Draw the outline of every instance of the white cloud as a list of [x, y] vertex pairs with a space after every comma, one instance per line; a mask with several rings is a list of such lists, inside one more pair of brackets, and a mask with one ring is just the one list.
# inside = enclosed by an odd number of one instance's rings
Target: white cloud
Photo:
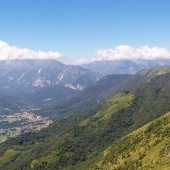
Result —
[[[137, 48], [125, 45], [121, 45], [111, 49], [101, 49], [97, 51], [95, 57], [91, 58], [81, 58], [74, 63], [79, 64], [81, 64], [88, 63], [96, 61], [111, 60], [115, 60], [132, 59], [130, 60], [139, 59], [146, 59], [150, 60], [157, 59], [170, 59], [170, 51], [165, 48], [157, 47], [152, 47], [144, 46]], [[1, 41], [0, 42], [0, 60], [13, 59], [46, 59], [63, 60], [63, 55], [58, 52], [50, 51], [46, 52], [40, 51], [33, 51], [29, 49], [25, 48], [19, 48], [15, 46], [12, 46], [5, 42]]]
[[12, 46], [5, 42], [1, 41], [0, 42], [0, 60], [13, 59], [53, 59], [57, 60], [62, 58], [62, 54], [61, 54], [58, 52], [48, 51], [50, 52], [37, 51], [33, 51], [29, 49], [25, 48], [19, 48], [15, 46]]
[[112, 60], [120, 60], [127, 59], [131, 60], [138, 59], [145, 59], [149, 60], [160, 59], [170, 59], [170, 51], [165, 48], [157, 47], [153, 47], [143, 46], [138, 48], [134, 48], [130, 46], [125, 45], [121, 45], [112, 49], [101, 49], [96, 52], [96, 57], [92, 58], [82, 58], [76, 61], [76, 63], [80, 64], [93, 62], [95, 61]]

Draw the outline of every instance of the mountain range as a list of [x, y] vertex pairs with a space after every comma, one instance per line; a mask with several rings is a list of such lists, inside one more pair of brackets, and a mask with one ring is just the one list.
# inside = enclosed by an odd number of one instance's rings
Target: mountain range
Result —
[[82, 68], [79, 66], [70, 65], [66, 65], [57, 61], [53, 60], [28, 60], [19, 59], [15, 60], [8, 60], [0, 61], [0, 95], [5, 96], [12, 99], [13, 97], [15, 102], [20, 103], [20, 107], [33, 106], [37, 106], [47, 104], [52, 101], [55, 100], [55, 101], [66, 98], [91, 85], [100, 79], [102, 76], [87, 69]]
[[101, 78], [101, 74], [95, 73], [89, 70], [81, 68], [80, 66], [66, 65], [57, 61], [53, 60], [25, 60], [19, 59], [17, 60], [10, 60], [0, 61], [0, 86], [6, 86], [14, 85], [14, 84], [26, 86], [41, 87], [59, 85], [67, 87], [76, 90], [76, 89], [81, 90], [95, 82]]
[[165, 66], [167, 67], [161, 67], [148, 69], [139, 71], [139, 72], [134, 75], [122, 74], [115, 74], [103, 76], [101, 79], [94, 84], [79, 92], [67, 98], [52, 102], [48, 106], [42, 107], [40, 109], [37, 113], [45, 116], [47, 115], [52, 118], [64, 117], [70, 115], [80, 112], [85, 112], [89, 110], [94, 108], [113, 96], [121, 92], [127, 93], [130, 92], [136, 88], [137, 88], [142, 84], [149, 82], [150, 80], [156, 76], [163, 74], [169, 73], [170, 71], [170, 66]]
[[[78, 66], [73, 66], [65, 65], [59, 62], [52, 60], [8, 60], [6, 61], [0, 61], [0, 67], [1, 72], [0, 75], [1, 78], [0, 83], [0, 96], [2, 100], [0, 108], [0, 113], [10, 113], [14, 111], [19, 111], [20, 108], [39, 107], [40, 109], [37, 113], [51, 118], [55, 118], [67, 116], [76, 112], [80, 112], [85, 111], [91, 108], [94, 108], [101, 103], [112, 96], [121, 91], [131, 91], [135, 87], [140, 84], [149, 80], [152, 76], [145, 71], [141, 71], [134, 75], [124, 74], [115, 74], [103, 76], [97, 73], [82, 68]], [[162, 69], [158, 68], [159, 71], [163, 72], [167, 72], [169, 67], [163, 67]], [[66, 87], [66, 84], [72, 84], [76, 85], [74, 87], [81, 87], [86, 89], [79, 89], [81, 88], [76, 89], [72, 86]], [[40, 83], [36, 87], [36, 82], [41, 79]], [[63, 75], [63, 78], [60, 80], [59, 76]], [[154, 75], [160, 74], [159, 73], [152, 73]], [[151, 70], [147, 70], [151, 74]]]
[[[103, 101], [94, 107], [88, 107], [78, 112], [75, 108], [75, 113], [57, 120], [48, 127], [36, 132], [32, 132], [18, 136], [0, 144], [0, 169], [6, 170], [10, 169], [19, 170], [35, 169], [36, 170], [42, 169], [77, 170], [91, 169], [95, 170], [100, 169], [102, 170], [109, 169], [121, 170], [126, 169], [156, 169], [167, 170], [170, 166], [169, 160], [170, 146], [169, 128], [170, 121], [169, 117], [170, 105], [170, 67], [162, 67], [139, 71], [135, 76], [121, 75], [119, 80], [117, 75], [108, 76], [104, 77], [94, 85], [80, 92], [81, 94], [76, 94], [79, 98], [83, 93], [90, 98], [96, 94], [95, 90], [100, 91], [97, 97], [106, 95], [103, 99]], [[58, 107], [54, 107], [53, 113], [57, 112]], [[67, 102], [61, 106], [67, 108]], [[82, 103], [87, 102], [83, 98]], [[108, 84], [112, 82], [112, 87]], [[128, 88], [123, 88], [128, 85]]]
[[166, 66], [170, 65], [170, 59], [158, 59], [152, 60], [140, 59], [132, 60], [128, 59], [130, 60], [124, 60], [106, 61], [97, 61], [86, 64], [82, 64], [81, 67], [89, 69], [95, 72], [97, 72], [103, 75], [112, 74], [134, 74], [143, 69], [151, 68], [155, 67]]

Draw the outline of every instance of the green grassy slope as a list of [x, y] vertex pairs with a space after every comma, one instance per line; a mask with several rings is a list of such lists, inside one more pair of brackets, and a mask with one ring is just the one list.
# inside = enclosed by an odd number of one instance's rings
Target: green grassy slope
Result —
[[157, 119], [124, 137], [111, 145], [104, 151], [103, 151], [101, 155], [96, 158], [95, 161], [88, 163], [87, 168], [93, 170], [91, 169], [110, 170], [117, 169], [122, 170], [131, 169], [135, 170], [136, 169], [147, 169], [162, 170], [166, 170], [170, 169], [170, 160], [169, 162], [170, 156], [170, 112], [169, 112]]
[[113, 97], [102, 105], [83, 114], [79, 114], [57, 121], [49, 127], [38, 132], [23, 134], [23, 135], [5, 142], [0, 145], [0, 169], [6, 170], [11, 169], [15, 170], [40, 169], [58, 169], [73, 170], [86, 169], [92, 160], [95, 160], [107, 148], [114, 142], [117, 141], [123, 137], [153, 120], [170, 111], [170, 74], [165, 74], [154, 77], [146, 84], [142, 85], [133, 92], [120, 94]]

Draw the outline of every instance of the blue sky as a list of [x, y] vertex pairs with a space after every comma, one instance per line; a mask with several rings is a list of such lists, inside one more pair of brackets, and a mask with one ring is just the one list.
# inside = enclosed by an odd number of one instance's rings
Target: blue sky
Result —
[[110, 49], [122, 45], [127, 45], [136, 48], [144, 46], [154, 47], [155, 46], [170, 49], [170, 0], [0, 0], [0, 40], [16, 46], [20, 48], [27, 48], [35, 51], [39, 50], [44, 51], [56, 51], [62, 54], [69, 60], [75, 60], [81, 58], [90, 58], [94, 56], [96, 51], [100, 49]]

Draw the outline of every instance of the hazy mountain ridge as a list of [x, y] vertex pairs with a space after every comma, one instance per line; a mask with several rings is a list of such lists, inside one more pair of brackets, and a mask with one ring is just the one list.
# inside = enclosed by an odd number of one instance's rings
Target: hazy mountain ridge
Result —
[[[89, 70], [82, 68], [79, 66], [66, 65], [54, 60], [41, 60], [18, 59], [14, 60], [0, 60], [0, 95], [4, 95], [10, 97], [18, 103], [20, 107], [35, 106], [45, 105], [52, 101], [57, 101], [68, 97], [75, 94], [78, 91], [83, 89], [99, 80], [102, 76]], [[50, 102], [45, 102], [48, 100]]]
[[19, 60], [10, 60], [0, 61], [0, 84], [1, 86], [5, 86], [7, 87], [15, 84], [17, 85], [21, 85], [27, 87], [27, 86], [40, 87], [59, 85], [74, 89], [75, 90], [81, 90], [95, 82], [101, 78], [101, 74], [95, 73], [89, 70], [82, 68], [79, 66], [65, 65], [59, 62], [52, 60], [21, 60], [17, 59]]
[[96, 61], [91, 63], [85, 64], [80, 65], [84, 68], [90, 69], [91, 70], [95, 72], [97, 72], [103, 75], [110, 74], [134, 74], [143, 69], [153, 68], [154, 67], [166, 66], [170, 65], [170, 59], [166, 59], [148, 60], [140, 59], [132, 60], [128, 59], [130, 60], [124, 60], [106, 61]]

